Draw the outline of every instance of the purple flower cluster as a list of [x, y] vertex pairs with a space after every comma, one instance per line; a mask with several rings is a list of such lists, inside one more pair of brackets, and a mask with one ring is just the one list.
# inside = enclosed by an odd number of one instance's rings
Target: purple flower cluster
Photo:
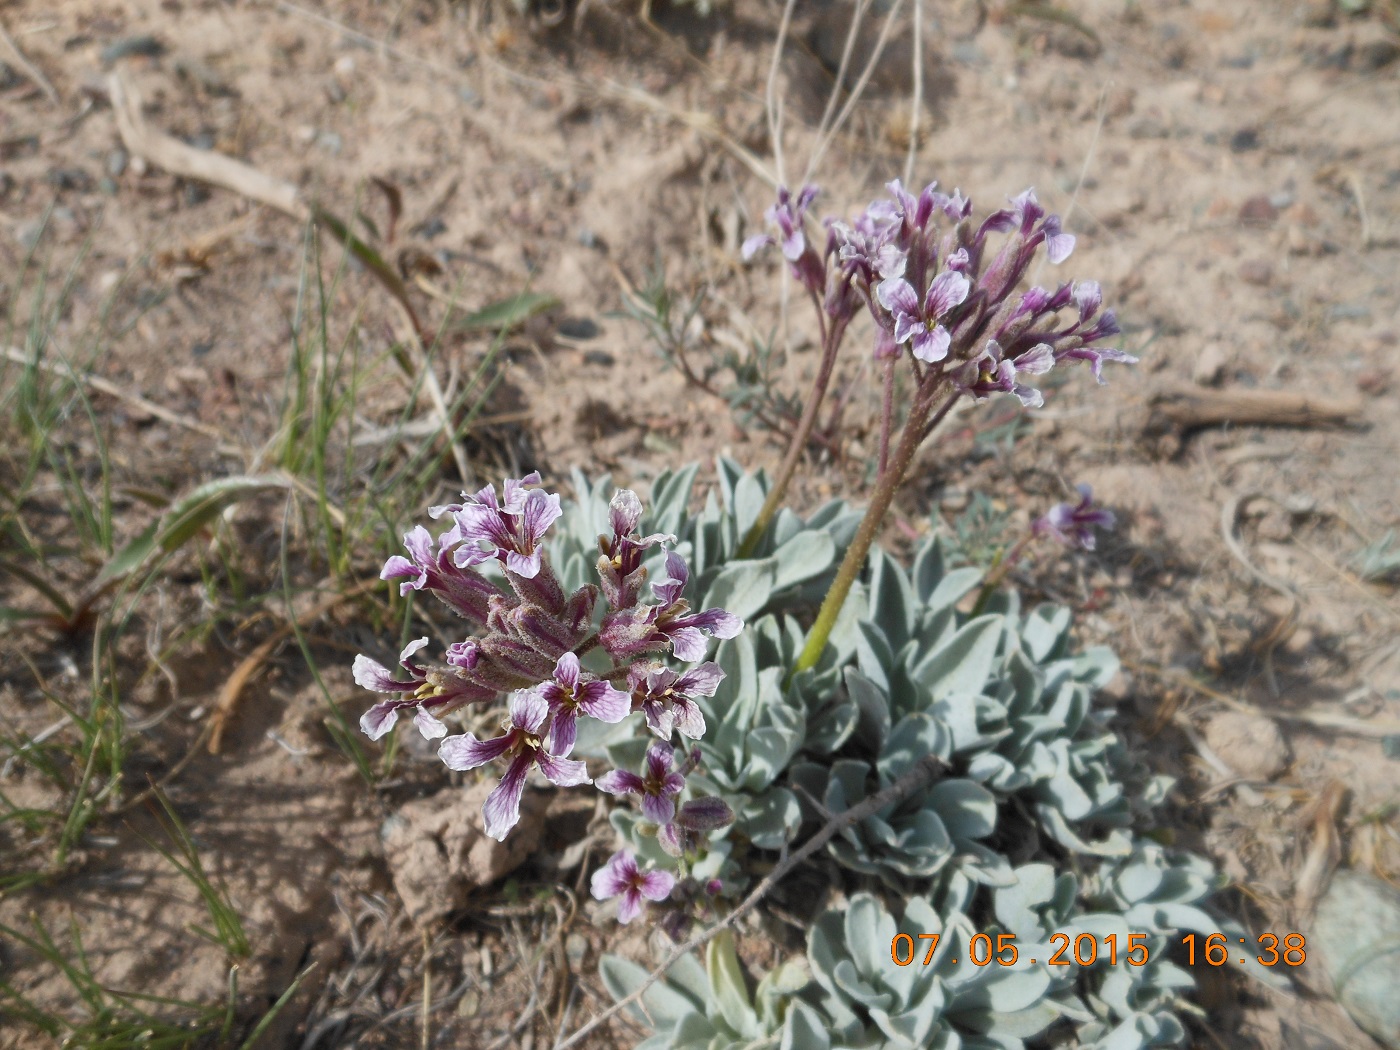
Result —
[[[1053, 291], [1038, 287], [1017, 291], [1039, 250], [1057, 266], [1069, 257], [1076, 243], [1056, 215], [1047, 213], [1030, 188], [975, 225], [972, 220], [972, 203], [958, 192], [943, 194], [933, 182], [915, 197], [896, 180], [887, 185], [891, 197], [875, 201], [851, 222], [828, 218], [825, 252], [819, 255], [804, 231], [804, 216], [818, 192], [809, 184], [794, 197], [784, 187], [766, 217], [780, 236], [758, 235], [744, 243], [745, 259], [766, 245], [779, 243], [797, 279], [808, 289], [834, 324], [842, 326], [864, 305], [878, 326], [874, 354], [883, 360], [897, 357], [907, 348], [922, 381], [930, 377], [978, 400], [1000, 392], [1014, 395], [1030, 408], [1042, 405], [1041, 391], [1021, 381], [1074, 361], [1086, 361], [1099, 382], [1103, 361], [1133, 363], [1136, 359], [1120, 349], [1099, 345], [1121, 332], [1113, 310], [1100, 310], [1102, 295], [1097, 282], [1062, 283]], [[1077, 315], [1065, 321], [1059, 315], [1068, 309]]]
[[[448, 646], [438, 667], [419, 661], [428, 638], [411, 642], [400, 654], [401, 676], [362, 654], [353, 663], [355, 682], [388, 697], [361, 717], [361, 728], [372, 740], [385, 736], [408, 711], [424, 738], [440, 739], [439, 756], [449, 768], [462, 771], [500, 762], [505, 771], [483, 808], [486, 834], [501, 841], [518, 822], [524, 788], [532, 769], [559, 787], [593, 783], [606, 793], [635, 796], [668, 852], [678, 857], [697, 847], [702, 835], [732, 822], [733, 813], [720, 798], [683, 799], [687, 776], [700, 762], [697, 748], [676, 767], [673, 733], [695, 741], [706, 731], [696, 697], [713, 696], [724, 676], [717, 663], [705, 660], [710, 638], [731, 639], [743, 629], [743, 620], [721, 609], [693, 611], [683, 595], [690, 575], [684, 560], [665, 546], [676, 538], [665, 534], [639, 535], [642, 502], [629, 490], [619, 490], [610, 504], [610, 534], [599, 535], [598, 581], [566, 595], [544, 552], [544, 536], [561, 514], [560, 496], [538, 489], [540, 476], [506, 480], [499, 497], [492, 485], [464, 498], [461, 504], [429, 508], [431, 518], [449, 517], [451, 525], [436, 539], [421, 525], [404, 536], [406, 555], [388, 559], [380, 578], [399, 583], [400, 594], [426, 590], [471, 624], [475, 634]], [[584, 762], [571, 758], [581, 717], [617, 724], [637, 712], [655, 737], [641, 774], [616, 769], [592, 781]], [[642, 898], [664, 900], [675, 882], [669, 872], [640, 872], [630, 854], [618, 854], [593, 879], [595, 897], [624, 895], [619, 917], [626, 923], [640, 911]], [[489, 703], [508, 696], [500, 734], [484, 739], [470, 732], [451, 736], [443, 717], [467, 705]], [[660, 547], [665, 555], [666, 577], [651, 584], [654, 602], [643, 602], [648, 552]], [[480, 570], [489, 561], [498, 562], [508, 589], [502, 589]], [[676, 669], [665, 662], [667, 657], [692, 666]]]

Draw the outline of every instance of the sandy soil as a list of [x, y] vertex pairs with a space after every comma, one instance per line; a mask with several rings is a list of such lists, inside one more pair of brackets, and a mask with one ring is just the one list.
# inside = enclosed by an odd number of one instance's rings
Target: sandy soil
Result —
[[[1007, 439], [1004, 404], [960, 414], [926, 450], [891, 540], [956, 516], [980, 490], [1019, 521], [1086, 481], [1125, 523], [1095, 560], [1043, 559], [1024, 570], [1023, 585], [1075, 605], [1086, 640], [1111, 639], [1129, 669], [1112, 694], [1147, 761], [1182, 776], [1174, 812], [1176, 841], [1208, 851], [1241, 886], [1223, 899], [1258, 930], [1303, 929], [1293, 892], [1324, 791], [1341, 783], [1343, 863], [1400, 875], [1394, 767], [1378, 739], [1309, 722], [1320, 709], [1358, 721], [1400, 717], [1400, 605], [1393, 588], [1359, 580], [1351, 557], [1400, 523], [1400, 94], [1400, 45], [1377, 13], [1347, 16], [1316, 3], [1145, 4], [1090, 0], [1070, 5], [1092, 31], [995, 7], [983, 26], [971, 4], [929, 4], [923, 16], [924, 93], [915, 179], [959, 186], [985, 211], [1031, 184], [1080, 238], [1065, 276], [1098, 278], [1142, 365], [1112, 370], [1105, 390], [1078, 373]], [[273, 430], [299, 295], [305, 229], [231, 192], [172, 177], [122, 149], [103, 78], [115, 69], [141, 94], [147, 122], [194, 145], [236, 156], [348, 216], [359, 203], [431, 329], [454, 294], [468, 311], [530, 287], [560, 301], [508, 340], [508, 380], [480, 472], [535, 467], [562, 486], [573, 466], [642, 488], [663, 467], [724, 452], [749, 466], [776, 465], [783, 443], [667, 369], [620, 305], [658, 264], [682, 294], [707, 294], [694, 333], [700, 358], [771, 336], [791, 349], [778, 366], [779, 386], [795, 394], [815, 366], [814, 329], [795, 298], [784, 329], [777, 267], [741, 265], [737, 245], [757, 228], [772, 192], [747, 161], [774, 164], [762, 103], [780, 8], [744, 0], [707, 18], [658, 5], [649, 27], [628, 7], [597, 2], [555, 27], [477, 4], [62, 2], [7, 6], [4, 27], [56, 91], [56, 104], [0, 52], [0, 285], [38, 239], [54, 270], [73, 267], [74, 298], [54, 337], [74, 347], [100, 323], [109, 347], [94, 366], [108, 381], [257, 449]], [[240, 980], [249, 1016], [311, 962], [319, 963], [267, 1045], [303, 1046], [308, 1036], [394, 1046], [413, 1040], [425, 957], [439, 998], [455, 991], [435, 1046], [549, 1045], [563, 998], [532, 947], [556, 919], [510, 895], [578, 876], [534, 860], [445, 929], [422, 938], [403, 917], [387, 876], [378, 826], [398, 806], [447, 783], [441, 766], [410, 754], [402, 778], [371, 797], [320, 728], [323, 700], [291, 645], [252, 686], [219, 757], [199, 756], [169, 788], [210, 865], [241, 904], [257, 949]], [[228, 979], [221, 953], [186, 932], [205, 917], [190, 888], [139, 840], [154, 827], [139, 812], [98, 826], [69, 876], [0, 902], [0, 921], [77, 922], [102, 981], [155, 994], [217, 1001]], [[828, 211], [853, 214], [902, 171], [910, 134], [911, 28], [900, 22], [885, 62], [814, 174]], [[1368, 1046], [1368, 1042], [1306, 973], [1296, 999], [1233, 983], [1204, 989], [1215, 1046]], [[226, 675], [269, 631], [207, 636], [162, 678], [134, 683], [138, 713], [172, 712], [143, 735], [135, 775], [160, 773], [191, 741]], [[795, 182], [812, 151], [848, 10], [800, 4], [779, 74], [786, 176]], [[120, 471], [170, 486], [250, 466], [123, 398], [99, 397]], [[1175, 428], [1152, 400], [1178, 388], [1323, 394], [1355, 403], [1344, 426]], [[842, 457], [813, 458], [792, 502], [862, 495], [876, 403], [859, 337], [839, 368], [850, 398], [835, 437]], [[1262, 708], [1281, 728], [1282, 772], [1240, 787], [1193, 745], [1231, 701]], [[358, 320], [365, 353], [383, 355], [401, 317], [363, 267], [346, 267], [334, 291], [335, 332]], [[332, 619], [319, 632], [330, 692], [357, 712], [364, 701], [347, 674], [351, 650], [386, 648], [369, 628]], [[0, 701], [12, 723], [42, 729], [33, 681], [5, 655]], [[199, 614], [198, 573], [171, 581], [153, 631]], [[487, 340], [462, 331], [441, 336], [439, 372], [472, 368]], [[592, 1009], [599, 930], [567, 946], [584, 986], [574, 1017]], [[365, 394], [366, 422], [391, 423], [407, 388], [390, 379]], [[82, 643], [45, 642], [38, 663], [51, 676], [83, 659]], [[547, 1009], [513, 1029], [533, 986], [548, 987]], [[254, 542], [275, 542], [279, 515], [244, 523]], [[403, 202], [397, 222], [373, 179], [392, 185]], [[341, 270], [341, 248], [323, 241], [325, 272]], [[27, 984], [30, 994], [62, 998], [60, 984]], [[447, 467], [437, 497], [462, 487]]]

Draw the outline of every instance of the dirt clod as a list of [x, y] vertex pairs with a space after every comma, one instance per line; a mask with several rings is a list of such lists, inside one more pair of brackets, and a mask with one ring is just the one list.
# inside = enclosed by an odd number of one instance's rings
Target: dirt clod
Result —
[[492, 883], [516, 868], [537, 848], [543, 827], [547, 796], [528, 790], [521, 802], [521, 820], [503, 843], [486, 836], [482, 823], [482, 805], [497, 783], [492, 779], [468, 788], [447, 788], [427, 798], [408, 803], [386, 821], [380, 833], [395, 887], [413, 921], [423, 928], [465, 906], [472, 890]]
[[1214, 716], [1206, 725], [1204, 734], [1208, 746], [1240, 775], [1254, 780], [1269, 780], [1283, 771], [1289, 760], [1288, 744], [1272, 719], [1236, 711], [1227, 711]]

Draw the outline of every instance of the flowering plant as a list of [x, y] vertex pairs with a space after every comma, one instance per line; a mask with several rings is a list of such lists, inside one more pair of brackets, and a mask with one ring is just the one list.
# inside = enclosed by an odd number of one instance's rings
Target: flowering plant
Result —
[[[973, 204], [958, 191], [944, 195], [932, 182], [915, 198], [897, 179], [887, 185], [890, 197], [873, 202], [850, 223], [829, 217], [822, 252], [803, 231], [804, 220], [819, 191], [806, 185], [794, 198], [785, 187], [765, 216], [781, 235], [758, 234], [743, 244], [746, 259], [775, 242], [816, 309], [824, 356], [776, 481], [740, 552], [751, 553], [780, 506], [828, 386], [836, 356], [852, 321], [863, 308], [875, 321], [874, 355], [884, 372], [877, 482], [866, 514], [792, 673], [814, 667], [881, 523], [920, 446], [962, 396], [980, 400], [997, 393], [1014, 394], [1027, 408], [1043, 405], [1042, 392], [1022, 380], [1077, 361], [1086, 362], [1100, 384], [1104, 361], [1134, 363], [1135, 357], [1101, 342], [1121, 332], [1114, 311], [1102, 307], [1102, 291], [1097, 281], [1063, 282], [1053, 290], [1037, 287], [1017, 291], [1040, 249], [1055, 266], [1068, 260], [1076, 243], [1057, 215], [1047, 213], [1030, 188], [974, 225]], [[913, 374], [914, 392], [896, 442], [895, 377], [902, 360]]]
[[[363, 687], [392, 696], [367, 710], [360, 727], [372, 740], [384, 736], [407, 711], [424, 738], [440, 739], [439, 756], [451, 770], [468, 770], [503, 761], [506, 770], [483, 807], [486, 834], [501, 841], [520, 820], [520, 803], [529, 773], [536, 768], [557, 787], [593, 783], [604, 792], [639, 795], [642, 814], [656, 824], [663, 841], [677, 843], [686, 836], [724, 826], [733, 817], [720, 799], [691, 799], [678, 805], [698, 755], [673, 768], [672, 735], [697, 739], [706, 731], [694, 697], [713, 695], [724, 675], [716, 663], [704, 661], [710, 637], [728, 639], [742, 631], [742, 619], [718, 607], [693, 613], [684, 595], [689, 575], [685, 560], [666, 547], [673, 535], [637, 535], [643, 507], [634, 492], [619, 489], [609, 506], [610, 533], [598, 536], [597, 580], [566, 594], [544, 551], [544, 535], [561, 514], [559, 495], [539, 490], [540, 475], [505, 480], [500, 498], [490, 485], [454, 505], [429, 508], [431, 518], [448, 517], [451, 526], [435, 541], [421, 524], [403, 537], [407, 555], [389, 558], [380, 577], [400, 584], [400, 593], [428, 591], [475, 629], [477, 634], [447, 646], [441, 666], [431, 667], [417, 659], [428, 638], [412, 641], [400, 655], [403, 678], [363, 654], [354, 661], [354, 678]], [[656, 738], [643, 775], [617, 769], [592, 782], [584, 762], [571, 758], [580, 718], [615, 724], [638, 713]], [[630, 854], [619, 854], [593, 880], [596, 896], [625, 896], [618, 916], [625, 923], [640, 912], [642, 898], [664, 900], [676, 880], [669, 872], [641, 872]], [[509, 697], [500, 735], [481, 740], [472, 732], [450, 735], [442, 717], [469, 705], [489, 705], [506, 693]], [[652, 584], [653, 604], [642, 600], [647, 577], [643, 556], [657, 546], [664, 551], [667, 577]], [[482, 570], [495, 563], [507, 588], [502, 589]], [[678, 672], [665, 663], [666, 656], [692, 666]]]
[[[610, 533], [599, 534], [592, 578], [567, 593], [546, 552], [545, 535], [563, 513], [558, 495], [543, 491], [534, 472], [428, 511], [449, 525], [436, 539], [420, 524], [403, 538], [406, 555], [390, 558], [380, 575], [405, 593], [427, 590], [470, 624], [475, 633], [448, 646], [436, 667], [418, 658], [428, 639], [414, 640], [400, 654], [401, 677], [364, 655], [354, 661], [357, 683], [390, 696], [364, 714], [361, 728], [377, 740], [408, 710], [425, 738], [440, 739], [439, 756], [454, 771], [503, 763], [503, 776], [484, 804], [486, 834], [502, 840], [519, 821], [521, 796], [532, 769], [559, 787], [586, 784], [637, 803], [643, 836], [660, 848], [618, 852], [592, 879], [595, 897], [621, 897], [620, 920], [637, 917], [645, 900], [702, 901], [685, 869], [703, 851], [708, 835], [734, 822], [736, 814], [721, 793], [773, 789], [738, 814], [743, 837], [762, 848], [795, 831], [796, 799], [774, 782], [805, 741], [807, 714], [774, 710], [742, 733], [726, 721], [719, 744], [704, 743], [707, 717], [727, 672], [707, 657], [711, 639], [736, 639], [745, 621], [723, 607], [691, 608], [689, 566], [671, 532], [641, 533], [642, 501], [629, 490], [617, 490], [608, 507]], [[863, 309], [875, 322], [874, 356], [883, 368], [883, 414], [875, 491], [808, 632], [781, 655], [768, 707], [780, 706], [791, 681], [816, 667], [891, 501], [925, 439], [958, 400], [1009, 393], [1031, 408], [1043, 403], [1041, 391], [1025, 382], [1069, 361], [1086, 361], [1099, 381], [1103, 361], [1133, 362], [1122, 350], [1101, 345], [1120, 330], [1095, 281], [1016, 291], [1040, 249], [1056, 265], [1068, 259], [1076, 241], [1028, 190], [975, 225], [970, 200], [929, 185], [916, 197], [897, 182], [851, 222], [826, 219], [824, 239], [806, 228], [818, 189], [782, 190], [765, 216], [776, 232], [748, 239], [744, 255], [776, 245], [815, 306], [823, 344], [822, 364], [783, 464], [732, 554], [736, 571], [761, 545], [777, 543], [769, 534], [850, 324]], [[1111, 525], [1111, 515], [1092, 509], [1086, 489], [1078, 507], [1056, 506], [984, 579], [973, 615], [978, 615], [1028, 539], [1041, 535], [1092, 548], [1092, 525]], [[594, 780], [574, 752], [581, 719], [616, 725], [636, 713], [654, 741], [644, 754], [612, 752], [617, 767]], [[449, 734], [443, 717], [466, 706], [490, 704], [508, 696], [499, 735]], [[904, 361], [914, 377], [914, 394], [901, 419], [893, 400], [895, 371]], [[665, 565], [647, 602], [648, 560]], [[848, 732], [813, 708], [833, 742]], [[680, 877], [641, 865], [679, 859]], [[757, 767], [743, 754], [750, 740], [761, 750]]]

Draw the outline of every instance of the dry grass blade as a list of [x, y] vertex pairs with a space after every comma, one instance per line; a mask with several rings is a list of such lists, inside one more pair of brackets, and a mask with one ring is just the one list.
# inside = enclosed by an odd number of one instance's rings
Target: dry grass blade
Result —
[[1301, 924], [1310, 921], [1317, 902], [1342, 856], [1342, 845], [1336, 822], [1347, 791], [1340, 781], [1332, 781], [1317, 801], [1311, 816], [1313, 835], [1311, 846], [1296, 874], [1293, 906], [1295, 923]]
[[62, 366], [43, 361], [37, 361], [17, 348], [5, 347], [2, 354], [8, 360], [21, 365], [32, 365], [43, 371], [61, 376], [103, 394], [120, 399], [168, 423], [212, 438], [218, 442], [216, 448], [221, 454], [242, 456], [245, 450], [228, 443], [224, 434], [217, 428], [174, 412], [133, 392], [124, 389], [99, 376], [78, 371], [65, 362]]
[[56, 107], [61, 105], [60, 97], [53, 85], [38, 67], [33, 64], [21, 51], [15, 41], [4, 27], [0, 25], [0, 40], [5, 46], [16, 66], [40, 89], [51, 104]]
[[365, 593], [378, 586], [380, 581], [376, 579], [362, 581], [346, 591], [325, 597], [314, 605], [295, 621], [282, 625], [242, 660], [221, 688], [211, 713], [208, 752], [212, 755], [220, 754], [224, 733], [247, 683], [283, 641], [297, 630], [306, 628], [341, 603]]

